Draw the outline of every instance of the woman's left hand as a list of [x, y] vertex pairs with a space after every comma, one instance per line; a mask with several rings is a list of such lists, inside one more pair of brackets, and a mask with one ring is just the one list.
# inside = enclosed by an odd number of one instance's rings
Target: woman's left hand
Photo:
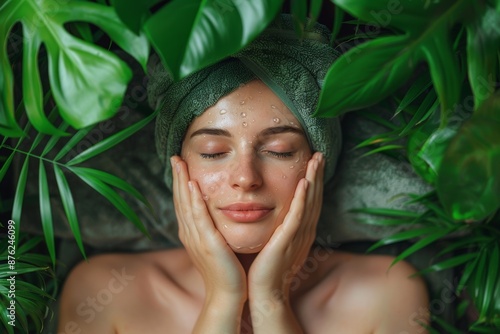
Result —
[[274, 298], [288, 300], [291, 280], [301, 268], [308, 255], [316, 235], [316, 228], [322, 206], [323, 186], [323, 171], [325, 162], [322, 154], [316, 152], [308, 163], [305, 177], [299, 181], [288, 212], [284, 219], [282, 224], [278, 226], [268, 242], [251, 265], [248, 276], [249, 299]]

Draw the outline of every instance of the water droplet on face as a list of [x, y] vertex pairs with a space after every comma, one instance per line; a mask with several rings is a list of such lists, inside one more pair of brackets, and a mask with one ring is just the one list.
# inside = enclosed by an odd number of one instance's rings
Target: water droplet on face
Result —
[[248, 115], [244, 112], [243, 112], [240, 114], [242, 118], [244, 118]]
[[211, 193], [215, 192], [215, 187], [211, 186], [210, 188], [209, 186], [209, 190]]
[[243, 122], [242, 125], [243, 127], [247, 127], [248, 125], [248, 123], [247, 122]]
[[275, 105], [271, 105], [272, 110], [273, 109], [276, 109], [276, 106]]
[[286, 175], [282, 175], [282, 178], [285, 179], [288, 177]]
[[225, 224], [223, 225], [224, 229], [228, 229], [228, 226]]
[[293, 126], [294, 124], [294, 122], [290, 122], [289, 124]]
[[240, 105], [244, 105], [245, 104], [245, 100], [242, 100], [240, 103]]
[[212, 121], [208, 121], [208, 124], [212, 124]]
[[208, 201], [209, 198], [208, 195], [203, 195], [203, 199], [204, 201]]
[[296, 166], [293, 165], [288, 168], [292, 169]]
[[223, 109], [221, 109], [220, 112], [221, 116], [222, 115], [227, 113], [227, 110]]
[[275, 118], [272, 120], [276, 123], [279, 123], [280, 121], [280, 119], [279, 118]]

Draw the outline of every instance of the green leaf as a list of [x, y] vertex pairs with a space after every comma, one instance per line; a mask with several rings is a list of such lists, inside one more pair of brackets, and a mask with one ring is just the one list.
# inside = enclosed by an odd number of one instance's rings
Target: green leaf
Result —
[[410, 132], [416, 124], [420, 123], [430, 116], [430, 114], [436, 111], [439, 102], [436, 97], [434, 91], [428, 93], [418, 108], [411, 120], [407, 124], [404, 129], [400, 132], [399, 136], [404, 136]]
[[9, 156], [5, 161], [2, 166], [0, 170], [0, 181], [2, 181], [6, 174], [12, 162], [15, 155], [15, 151], [12, 151], [9, 155]]
[[394, 243], [411, 239], [421, 237], [424, 235], [438, 233], [443, 231], [437, 227], [424, 227], [422, 228], [413, 229], [406, 231], [400, 232], [391, 236], [383, 238], [383, 239], [377, 242], [368, 249], [367, 252], [371, 252], [373, 250], [382, 246], [387, 245]]
[[361, 157], [365, 157], [374, 154], [391, 150], [402, 149], [405, 147], [401, 145], [385, 145], [380, 147], [379, 147], [368, 152], [363, 154]]
[[80, 130], [75, 134], [73, 136], [59, 151], [53, 161], [57, 161], [64, 157], [67, 153], [71, 151], [74, 147], [76, 145], [91, 131], [92, 127], [93, 126], [88, 127]]
[[375, 208], [363, 208], [359, 209], [353, 209], [349, 211], [351, 212], [362, 213], [374, 215], [391, 217], [400, 218], [417, 218], [421, 215], [420, 214], [415, 212], [410, 211], [393, 209]]
[[250, 1], [228, 0], [175, 0], [168, 3], [147, 20], [143, 27], [150, 41], [175, 80], [182, 78], [198, 70], [214, 63], [238, 51], [245, 46], [263, 31], [278, 13], [282, 5], [283, 0], [258, 0]]
[[49, 120], [45, 114], [44, 108], [42, 83], [40, 78], [38, 64], [38, 52], [42, 42], [40, 35], [33, 35], [32, 38], [24, 38], [23, 43], [24, 47], [23, 52], [23, 78], [22, 82], [23, 86], [23, 95], [24, 103], [27, 115], [33, 125], [39, 132], [54, 135], [64, 135], [65, 133], [58, 130]]
[[438, 171], [437, 186], [438, 195], [445, 208], [457, 220], [469, 220], [480, 221], [500, 208], [500, 154], [500, 100], [500, 94], [497, 94], [484, 103], [472, 118], [465, 122], [451, 142], [445, 153]]
[[420, 62], [426, 61], [429, 65], [433, 81], [442, 106], [442, 126], [445, 122], [449, 110], [453, 110], [458, 100], [460, 89], [460, 72], [449, 36], [449, 29], [459, 20], [467, 16], [472, 5], [468, 0], [445, 0], [437, 2], [407, 1], [392, 3], [389, 7], [386, 1], [380, 0], [365, 2], [350, 0], [333, 0], [334, 3], [353, 15], [375, 26], [392, 28], [405, 34], [393, 36], [378, 37], [353, 48], [336, 60], [329, 70], [315, 115], [329, 117], [338, 116], [348, 111], [367, 107], [376, 103], [393, 93], [405, 83]]
[[352, 150], [355, 150], [364, 147], [377, 144], [385, 143], [400, 139], [396, 135], [395, 137], [396, 133], [395, 131], [391, 131], [391, 132], [375, 135], [363, 141], [355, 146]]
[[500, 41], [500, 13], [493, 8], [484, 5], [479, 2], [477, 6], [481, 6], [482, 15], [478, 15], [474, 20], [467, 25], [467, 56], [468, 74], [474, 96], [474, 102], [476, 109], [494, 93], [495, 89], [495, 82], [498, 80], [496, 75], [498, 68], [498, 56]]
[[111, 7], [104, 6], [89, 2], [80, 1], [60, 2], [55, 5], [52, 0], [7, 0], [0, 11], [0, 42], [2, 55], [0, 77], [0, 90], [3, 95], [0, 106], [0, 124], [4, 125], [2, 133], [20, 134], [15, 117], [13, 102], [12, 73], [6, 52], [8, 33], [16, 23], [21, 22], [24, 37], [23, 76], [23, 95], [28, 98], [27, 113], [34, 127], [49, 134], [57, 131], [45, 117], [41, 100], [41, 88], [36, 57], [42, 44], [46, 47], [49, 60], [48, 68], [50, 87], [62, 118], [75, 128], [81, 128], [113, 116], [120, 105], [132, 74], [128, 66], [112, 52], [77, 38], [66, 31], [64, 25], [72, 21], [90, 21], [106, 31], [113, 38], [117, 38], [116, 43], [129, 52], [144, 66], [148, 51], [146, 37], [138, 37], [126, 29]]
[[110, 187], [100, 180], [90, 175], [86, 175], [85, 170], [83, 170], [77, 167], [68, 167], [74, 173], [82, 180], [102, 195], [112, 204], [128, 219], [142, 232], [147, 236], [150, 237], [148, 232], [136, 214], [119, 194]]
[[403, 111], [421, 95], [428, 90], [432, 83], [431, 78], [425, 73], [418, 77], [408, 90], [396, 109], [395, 114], [396, 115]]
[[[484, 297], [482, 307], [484, 317], [488, 314], [492, 314], [494, 310], [493, 305], [496, 287], [499, 283], [499, 263], [500, 253], [499, 246], [498, 242], [494, 242], [490, 248], [488, 252], [489, 261], [488, 270], [486, 276], [486, 280], [483, 293]], [[495, 297], [498, 298], [498, 296]]]
[[440, 257], [445, 254], [462, 248], [471, 247], [471, 246], [484, 244], [490, 241], [491, 241], [491, 237], [489, 237], [480, 235], [478, 236], [473, 236], [465, 238], [462, 240], [453, 240], [450, 245], [444, 248], [438, 253], [434, 256], [436, 257]]
[[[140, 63], [145, 72], [149, 55], [149, 42], [144, 34], [137, 34], [126, 28], [113, 9], [106, 6], [102, 6], [86, 2], [75, 2], [72, 7], [66, 6], [61, 8], [57, 15], [62, 17], [66, 21], [85, 21], [93, 24], [99, 27], [110, 36], [110, 37], [118, 46], [131, 55]], [[145, 3], [142, 0], [138, 3]], [[136, 1], [132, 3], [137, 3]]]
[[56, 261], [55, 248], [54, 234], [52, 217], [49, 188], [47, 177], [45, 168], [42, 160], [40, 160], [39, 167], [39, 200], [41, 221], [46, 243], [53, 265], [55, 266]]
[[131, 185], [125, 181], [111, 174], [101, 171], [89, 168], [79, 167], [73, 167], [73, 171], [77, 168], [79, 175], [84, 175], [88, 178], [91, 178], [99, 180], [112, 186], [120, 189], [124, 191], [134, 197], [148, 207], [152, 212], [153, 210], [151, 205], [145, 197]]
[[16, 250], [16, 255], [20, 258], [26, 253], [31, 250], [41, 242], [42, 238], [38, 236], [33, 236], [28, 239], [24, 240], [23, 241]]
[[408, 43], [408, 36], [390, 36], [371, 40], [349, 50], [334, 62], [326, 75], [318, 106], [315, 116], [330, 117], [338, 116], [348, 111], [363, 108], [376, 103], [387, 97], [403, 84], [411, 75], [419, 59], [418, 53], [402, 52]]
[[150, 8], [162, 0], [145, 0], [141, 1], [125, 0], [112, 0], [112, 3], [116, 11], [122, 22], [124, 22], [130, 30], [138, 35], [142, 27], [145, 22], [151, 15]]
[[319, 16], [322, 8], [323, 0], [311, 0], [310, 3], [309, 14], [309, 18], [310, 20], [307, 27], [311, 27], [316, 23]]
[[[17, 223], [15, 224], [20, 224], [21, 220], [21, 216], [24, 197], [25, 190], [27, 181], [27, 177], [29, 169], [29, 156], [26, 156], [18, 179], [15, 193], [12, 211], [12, 219]], [[16, 227], [16, 235], [20, 229], [17, 228]], [[16, 240], [19, 238], [17, 234]]]
[[438, 128], [433, 118], [431, 118], [413, 133], [410, 136], [408, 143], [408, 157], [414, 169], [423, 179], [431, 184], [435, 184], [444, 154], [451, 140], [456, 135], [456, 129], [452, 127]]
[[472, 284], [469, 284], [470, 279], [472, 275], [475, 271], [480, 258], [482, 255], [480, 252], [480, 255], [473, 260], [475, 261], [471, 261], [467, 263], [460, 279], [459, 283], [456, 288], [456, 292], [454, 292], [458, 295], [460, 294], [464, 287], [468, 287]]
[[[397, 1], [377, 0], [364, 1], [354, 0], [331, 0], [336, 4], [352, 15], [368, 23], [382, 27], [394, 27], [402, 31], [408, 31], [414, 34], [421, 33], [428, 21], [443, 13], [441, 8], [446, 5], [443, 5], [438, 2], [402, 0]], [[452, 0], [440, 1], [449, 6]]]
[[84, 258], [86, 257], [84, 246], [81, 237], [79, 225], [75, 205], [70, 187], [61, 169], [56, 165], [54, 165], [54, 170], [62, 204], [72, 232], [75, 238], [75, 240]]
[[[62, 136], [52, 135], [46, 145], [43, 151], [40, 156], [43, 157], [51, 151], [55, 146], [60, 139], [61, 137]], [[70, 125], [64, 122], [59, 126], [59, 130], [62, 131], [66, 131], [66, 130], [69, 126]]]
[[471, 260], [476, 258], [479, 254], [480, 253], [476, 252], [474, 253], [468, 253], [456, 256], [446, 260], [442, 261], [431, 266], [423, 270], [419, 271], [419, 275], [443, 270], [455, 267], [461, 265], [470, 261]]
[[452, 233], [454, 229], [443, 229], [439, 228], [439, 229], [425, 237], [419, 240], [404, 251], [396, 257], [393, 261], [391, 265], [392, 266], [402, 260], [415, 253], [419, 250], [440, 239]]
[[444, 329], [445, 329], [447, 334], [462, 334], [462, 332], [454, 327], [443, 319], [435, 315], [431, 315], [431, 319]]
[[337, 38], [341, 29], [344, 18], [345, 13], [341, 7], [337, 6], [335, 6], [334, 15], [333, 25], [331, 39], [330, 43], [333, 45]]
[[441, 126], [446, 125], [448, 115], [454, 112], [459, 100], [461, 87], [463, 80], [455, 53], [452, 47], [451, 42], [448, 36], [447, 25], [441, 29], [436, 29], [428, 39], [427, 45], [421, 49], [425, 56], [430, 69], [432, 80], [441, 105]]
[[126, 139], [141, 129], [146, 125], [153, 119], [154, 119], [158, 111], [155, 111], [147, 117], [140, 121], [109, 137], [101, 141], [82, 152], [72, 159], [66, 163], [69, 165], [74, 165], [85, 161], [105, 151]]
[[304, 32], [306, 20], [307, 18], [307, 0], [291, 0], [291, 10], [293, 18], [294, 26], [296, 32], [298, 36], [302, 37]]
[[486, 271], [487, 267], [486, 266], [487, 254], [484, 248], [479, 256], [479, 260], [477, 264], [476, 269], [473, 274], [471, 278], [472, 278], [470, 289], [472, 289], [472, 299], [480, 314], [479, 320], [482, 320], [480, 315], [484, 315], [483, 302], [485, 297], [484, 293], [484, 287], [486, 275]]

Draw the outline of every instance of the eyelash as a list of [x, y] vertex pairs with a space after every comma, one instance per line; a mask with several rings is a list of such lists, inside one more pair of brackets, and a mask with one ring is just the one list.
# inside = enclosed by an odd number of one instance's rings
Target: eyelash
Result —
[[268, 151], [269, 154], [276, 157], [281, 158], [286, 158], [294, 156], [292, 152], [280, 152]]
[[214, 159], [223, 155], [225, 153], [216, 153], [212, 154], [206, 153], [200, 153], [201, 158], [206, 159]]
[[[293, 153], [291, 152], [281, 152], [267, 151], [267, 153], [275, 157], [280, 158], [288, 158], [293, 156]], [[214, 159], [226, 154], [221, 152], [222, 153], [212, 153], [214, 154], [206, 153], [200, 153], [200, 157], [203, 159]]]

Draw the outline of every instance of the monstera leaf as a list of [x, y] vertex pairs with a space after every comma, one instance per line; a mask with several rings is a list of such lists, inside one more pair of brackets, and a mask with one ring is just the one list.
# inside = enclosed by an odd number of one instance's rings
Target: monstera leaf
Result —
[[168, 3], [153, 14], [151, 14], [148, 6], [159, 1], [151, 0], [141, 3], [131, 0], [114, 0], [113, 2], [120, 16], [132, 29], [136, 29], [144, 22], [142, 29], [147, 35], [151, 43], [160, 56], [164, 64], [176, 80], [183, 77], [238, 51], [261, 33], [276, 16], [281, 8], [283, 0], [254, 0], [250, 1], [232, 0], [175, 0]]
[[[333, 0], [333, 2], [347, 12], [367, 23], [374, 31], [370, 30], [365, 37], [375, 38], [369, 41], [353, 47], [335, 62], [330, 69], [325, 80], [324, 87], [316, 113], [319, 116], [337, 116], [345, 112], [373, 105], [392, 94], [406, 82], [418, 64], [424, 61], [428, 64], [434, 86], [441, 104], [442, 116], [442, 124], [446, 123], [446, 116], [453, 110], [459, 99], [462, 82], [458, 62], [454, 52], [450, 29], [456, 22], [464, 18], [482, 4], [466, 0], [420, 1], [403, 0], [395, 2], [382, 0], [366, 1], [344, 0]], [[375, 36], [381, 34], [382, 28], [391, 29], [398, 34], [390, 36]]]
[[50, 0], [9, 0], [4, 2], [0, 10], [0, 65], [2, 69], [0, 73], [0, 93], [2, 97], [0, 107], [0, 133], [7, 136], [19, 136], [24, 134], [17, 122], [15, 111], [13, 74], [6, 49], [10, 32], [16, 23], [22, 23], [23, 61], [22, 85], [24, 106], [30, 121], [38, 131], [51, 134], [61, 134], [46, 117], [44, 110], [42, 81], [40, 77], [38, 59], [41, 47], [45, 46], [48, 57], [48, 68], [50, 87], [61, 116], [69, 124], [75, 128], [82, 128], [113, 116], [121, 103], [128, 83], [132, 76], [131, 71], [124, 61], [111, 52], [94, 44], [75, 37], [66, 30], [65, 24], [76, 21], [91, 23], [104, 31], [123, 49], [129, 53], [145, 68], [149, 51], [148, 43], [145, 37], [136, 35], [126, 28], [112, 8], [94, 3], [78, 1], [64, 2], [57, 2]]

